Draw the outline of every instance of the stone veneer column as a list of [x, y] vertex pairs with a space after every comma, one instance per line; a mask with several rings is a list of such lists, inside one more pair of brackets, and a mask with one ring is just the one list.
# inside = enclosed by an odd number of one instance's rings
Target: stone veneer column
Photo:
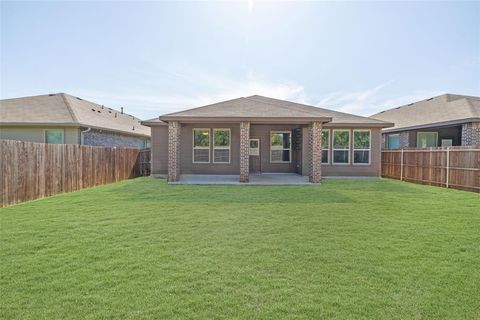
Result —
[[178, 121], [172, 121], [168, 123], [168, 181], [171, 182], [178, 181], [180, 177], [180, 138], [181, 126]]
[[309, 179], [310, 182], [315, 183], [319, 183], [321, 180], [321, 173], [322, 147], [321, 143], [322, 143], [322, 122], [313, 122], [310, 126], [310, 140], [309, 138], [311, 154], [310, 156], [311, 158], [311, 163], [310, 165], [311, 169]]
[[464, 146], [479, 146], [480, 144], [480, 122], [473, 122], [471, 123], [466, 123], [462, 124], [461, 141], [461, 145]]
[[240, 182], [249, 182], [249, 150], [250, 128], [250, 122], [242, 121], [240, 124]]

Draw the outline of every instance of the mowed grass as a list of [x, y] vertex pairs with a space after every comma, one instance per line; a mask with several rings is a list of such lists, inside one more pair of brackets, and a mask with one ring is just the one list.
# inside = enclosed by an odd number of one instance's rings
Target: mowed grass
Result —
[[140, 178], [0, 209], [1, 235], [0, 257], [1, 277], [0, 319], [362, 319], [480, 319], [480, 194], [387, 180], [369, 181], [325, 181], [319, 186], [193, 186], [167, 185], [164, 180]]

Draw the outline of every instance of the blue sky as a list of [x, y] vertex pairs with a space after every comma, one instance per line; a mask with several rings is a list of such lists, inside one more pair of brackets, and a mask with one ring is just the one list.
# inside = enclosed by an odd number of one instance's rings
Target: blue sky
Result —
[[143, 118], [151, 118], [164, 113], [237, 97], [258, 94], [301, 102], [367, 116], [378, 111], [447, 92], [480, 96], [480, 2], [269, 2], [246, 1], [236, 2], [1, 2], [1, 98], [61, 92], [65, 92], [116, 108], [123, 106], [127, 112]]

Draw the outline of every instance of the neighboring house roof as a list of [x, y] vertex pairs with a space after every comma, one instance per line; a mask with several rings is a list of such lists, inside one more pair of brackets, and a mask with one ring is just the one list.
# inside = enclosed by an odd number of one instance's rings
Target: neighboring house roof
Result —
[[480, 121], [480, 97], [446, 94], [387, 110], [373, 115], [370, 117], [395, 123], [394, 127], [383, 130], [386, 132], [390, 132], [417, 129], [430, 127], [451, 125], [475, 121]]
[[0, 125], [51, 125], [92, 127], [92, 128], [118, 132], [131, 135], [150, 136], [150, 128], [140, 124], [141, 120], [133, 116], [86, 100], [63, 93], [18, 98], [0, 100]]
[[168, 124], [166, 122], [162, 121], [157, 117], [157, 118], [150, 119], [142, 121], [141, 124], [147, 126], [155, 125], [160, 126], [167, 126]]
[[[183, 111], [167, 114], [159, 117], [159, 120], [168, 122], [173, 120], [194, 122], [199, 121], [229, 121], [234, 120], [239, 121], [276, 122], [282, 121], [289, 122], [313, 121], [314, 120], [328, 122], [327, 126], [333, 126], [352, 125], [370, 127], [387, 127], [392, 125], [392, 124], [379, 120], [349, 114], [293, 102], [254, 95], [254, 96], [238, 98]], [[155, 125], [154, 122], [149, 125]]]

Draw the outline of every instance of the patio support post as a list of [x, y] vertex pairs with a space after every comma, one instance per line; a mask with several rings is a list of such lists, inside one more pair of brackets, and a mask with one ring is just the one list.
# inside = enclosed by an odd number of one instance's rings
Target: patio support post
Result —
[[250, 122], [245, 121], [241, 121], [240, 124], [240, 182], [249, 182], [249, 149], [250, 127]]
[[178, 121], [170, 121], [168, 124], [168, 181], [173, 182], [178, 181], [180, 176], [180, 138], [181, 126]]
[[322, 122], [313, 122], [310, 126], [310, 140], [309, 138], [311, 154], [310, 156], [311, 158], [311, 169], [309, 179], [310, 183], [319, 183], [321, 180], [321, 175], [322, 141]]

